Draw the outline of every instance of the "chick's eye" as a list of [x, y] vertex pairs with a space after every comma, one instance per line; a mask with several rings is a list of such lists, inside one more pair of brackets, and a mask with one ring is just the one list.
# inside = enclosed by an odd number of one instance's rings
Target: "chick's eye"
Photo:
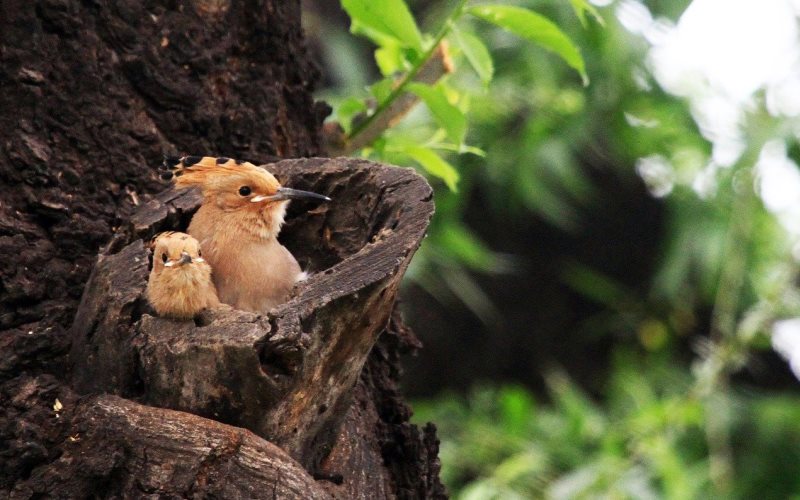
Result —
[[202, 253], [199, 249], [198, 252], [198, 257], [202, 257]]
[[167, 255], [166, 253], [162, 253], [161, 259], [162, 257], [162, 262], [166, 263], [168, 259]]
[[239, 188], [239, 191], [238, 191], [241, 196], [247, 196], [251, 194], [251, 188], [248, 186], [243, 186]]

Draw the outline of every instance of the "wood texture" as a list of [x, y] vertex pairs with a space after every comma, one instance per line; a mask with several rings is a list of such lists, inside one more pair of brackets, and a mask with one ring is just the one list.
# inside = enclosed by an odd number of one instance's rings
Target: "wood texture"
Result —
[[[102, 435], [111, 442], [126, 436], [125, 419], [82, 419], [86, 435], [98, 436], [72, 466], [60, 459], [69, 443], [71, 417], [52, 411], [56, 396], [69, 408], [93, 408], [90, 400], [73, 392], [72, 364], [83, 365], [74, 385], [91, 388], [94, 380], [113, 380], [119, 393], [139, 403], [136, 411], [162, 413], [152, 405], [157, 398], [176, 399], [174, 387], [190, 388], [175, 377], [158, 379], [151, 370], [166, 356], [165, 331], [180, 332], [153, 319], [144, 322], [148, 309], [137, 288], [143, 285], [148, 263], [136, 240], [156, 227], [185, 227], [198, 199], [191, 194], [160, 193], [164, 187], [153, 170], [164, 153], [224, 155], [258, 162], [279, 156], [295, 157], [319, 154], [321, 122], [330, 109], [310, 96], [319, 74], [304, 48], [299, 1], [249, 0], [238, 2], [211, 0], [146, 1], [12, 0], [0, 4], [0, 234], [0, 497], [133, 497], [143, 496], [134, 476], [144, 469], [112, 466], [116, 450], [102, 446]], [[325, 429], [334, 429], [336, 420], [348, 419], [355, 433], [318, 474], [318, 484], [341, 498], [375, 498], [370, 491], [404, 498], [438, 496], [443, 492], [438, 481], [435, 434], [431, 428], [421, 432], [407, 422], [410, 413], [397, 390], [398, 353], [417, 344], [395, 319], [366, 358], [366, 366], [341, 401], [355, 394], [368, 413], [343, 402], [325, 411]], [[296, 390], [296, 379], [306, 374], [303, 362], [314, 345], [312, 336], [281, 327], [274, 336], [267, 336], [280, 322], [234, 315], [203, 318], [195, 331], [213, 332], [202, 345], [207, 359], [249, 356], [258, 360], [258, 373], [243, 371], [265, 407], [274, 408], [281, 396]], [[380, 214], [364, 210], [353, 227], [341, 226], [345, 211], [300, 215], [304, 207], [296, 206], [286, 230], [287, 244], [315, 271], [330, 269], [367, 243]], [[237, 406], [205, 404], [211, 411], [193, 420], [201, 434], [204, 423], [248, 421], [257, 430], [264, 419]], [[335, 452], [341, 440], [332, 433], [318, 432], [318, 442], [295, 441], [295, 452], [306, 464], [316, 462], [331, 442]], [[105, 301], [91, 303], [84, 297], [84, 311], [71, 328], [110, 336], [84, 340], [84, 345], [71, 345], [69, 330], [86, 286], [103, 290]], [[251, 477], [212, 459], [207, 470], [247, 484]], [[224, 346], [224, 331], [265, 340], [257, 345]], [[332, 194], [355, 206], [360, 193], [335, 183], [330, 176]], [[216, 496], [198, 481], [189, 494], [176, 484], [165, 496]], [[158, 440], [164, 447], [183, 438], [164, 429]], [[186, 461], [203, 460], [203, 450], [185, 446]], [[299, 184], [313, 185], [315, 173], [293, 172]], [[212, 401], [230, 401], [243, 386], [232, 381], [234, 389]], [[87, 365], [86, 359], [109, 359], [115, 353], [116, 363]], [[199, 366], [175, 363], [189, 378]], [[356, 481], [356, 462], [368, 483]], [[73, 474], [85, 478], [64, 489]], [[135, 485], [129, 490], [113, 490], [113, 484]], [[339, 230], [326, 236], [323, 228], [336, 226]], [[377, 190], [364, 195], [374, 201]], [[158, 497], [160, 488], [145, 493]]]
[[[279, 446], [312, 472], [322, 471], [320, 462], [327, 457], [326, 468], [334, 476], [367, 474], [370, 494], [392, 491], [391, 471], [385, 468], [376, 437], [355, 447], [339, 433], [344, 420], [344, 435], [357, 429], [364, 419], [376, 420], [377, 406], [367, 404], [369, 394], [364, 386], [356, 389], [362, 408], [353, 410], [353, 389], [379, 334], [387, 328], [402, 275], [422, 239], [433, 210], [430, 186], [411, 170], [348, 159], [303, 159], [283, 161], [266, 166], [289, 186], [329, 194], [335, 201], [320, 206], [293, 204], [281, 238], [313, 275], [298, 287], [289, 302], [262, 316], [228, 309], [210, 312], [190, 322], [156, 318], [143, 299], [149, 255], [142, 242], [161, 230], [183, 230], [199, 201], [196, 193], [168, 191], [136, 213], [99, 258], [72, 327], [75, 388], [82, 392], [107, 392], [134, 398], [151, 405], [181, 410], [249, 429]], [[347, 477], [355, 489], [367, 486], [360, 480]], [[343, 450], [328, 456], [337, 443]]]
[[[115, 396], [107, 395], [80, 398], [69, 390], [53, 390], [58, 384], [45, 375], [29, 382], [9, 401], [17, 409], [38, 408], [49, 416], [46, 451], [53, 459], [51, 465], [31, 470], [9, 492], [9, 498], [27, 498], [39, 496], [62, 498], [84, 498], [93, 496], [105, 498], [139, 498], [154, 495], [160, 498], [210, 498], [243, 499], [259, 498], [326, 499], [332, 496], [295, 461], [279, 448], [246, 430], [222, 424], [186, 413], [146, 406]], [[61, 411], [52, 410], [56, 398], [61, 404]]]

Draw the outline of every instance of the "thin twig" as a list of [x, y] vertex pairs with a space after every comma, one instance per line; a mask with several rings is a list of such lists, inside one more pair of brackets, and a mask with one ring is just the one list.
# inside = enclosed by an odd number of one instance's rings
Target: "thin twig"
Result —
[[[418, 101], [417, 97], [406, 93], [406, 86], [411, 82], [434, 83], [447, 73], [452, 72], [452, 65], [444, 38], [451, 30], [453, 25], [462, 15], [466, 0], [460, 0], [448, 16], [428, 49], [406, 74], [398, 80], [389, 96], [378, 105], [373, 113], [354, 127], [349, 136], [340, 141], [328, 139], [329, 154], [336, 155], [346, 155], [369, 145], [382, 135], [384, 131], [395, 124], [407, 114]], [[337, 142], [341, 143], [337, 148]]]
[[[394, 126], [408, 114], [420, 100], [416, 95], [406, 92], [398, 95], [384, 110], [380, 115], [372, 114], [377, 117], [363, 127], [357, 135], [352, 136], [349, 140], [345, 139], [338, 146], [331, 140], [328, 145], [329, 153], [333, 156], [345, 156], [371, 144], [377, 139], [388, 129]], [[447, 74], [453, 72], [453, 67], [446, 42], [442, 41], [435, 52], [433, 57], [424, 64], [413, 81], [417, 83], [422, 83], [432, 85]]]

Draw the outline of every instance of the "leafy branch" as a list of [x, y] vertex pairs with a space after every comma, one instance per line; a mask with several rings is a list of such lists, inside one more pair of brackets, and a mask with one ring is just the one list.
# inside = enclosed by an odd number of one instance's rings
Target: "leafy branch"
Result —
[[350, 135], [351, 141], [366, 129], [374, 122], [376, 118], [386, 111], [392, 103], [404, 93], [408, 84], [416, 77], [420, 70], [432, 57], [435, 52], [440, 48], [440, 44], [444, 38], [450, 31], [453, 24], [461, 17], [464, 7], [466, 4], [466, 0], [459, 0], [458, 4], [449, 15], [427, 50], [417, 63], [413, 64], [411, 68], [401, 79], [386, 99], [378, 105], [374, 112], [365, 120], [358, 125], [354, 127]]
[[[461, 52], [486, 87], [492, 81], [494, 68], [490, 53], [482, 41], [463, 26], [466, 15], [487, 22], [540, 46], [556, 54], [579, 73], [584, 84], [588, 83], [584, 61], [576, 45], [555, 23], [535, 12], [521, 7], [489, 4], [467, 7], [467, 0], [458, 0], [434, 35], [422, 34], [404, 0], [342, 0], [342, 5], [351, 19], [351, 32], [367, 37], [376, 44], [375, 59], [384, 78], [370, 86], [368, 99], [348, 99], [337, 110], [338, 126], [326, 127], [326, 140], [330, 155], [348, 155], [358, 152], [384, 159], [386, 153], [419, 164], [428, 175], [442, 179], [450, 189], [455, 191], [459, 177], [457, 170], [441, 156], [441, 151], [481, 154], [480, 150], [464, 143], [467, 129], [466, 96], [447, 82], [447, 76], [454, 71], [451, 46]], [[402, 120], [421, 100], [430, 111], [438, 129], [429, 140], [400, 140], [385, 133]], [[587, 13], [598, 18], [596, 11], [584, 0], [570, 0], [583, 25]]]

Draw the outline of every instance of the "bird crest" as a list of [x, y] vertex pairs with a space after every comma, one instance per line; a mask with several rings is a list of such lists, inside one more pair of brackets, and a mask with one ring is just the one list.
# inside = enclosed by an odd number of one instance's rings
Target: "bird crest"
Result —
[[176, 231], [164, 231], [162, 232], [156, 233], [151, 239], [149, 243], [149, 247], [151, 248], [156, 244], [159, 239], [163, 238], [167, 238], [176, 233], [174, 232]]
[[157, 245], [161, 240], [165, 240], [170, 239], [176, 236], [183, 240], [187, 239], [189, 236], [183, 233], [178, 232], [169, 230], [170, 231], [165, 231], [155, 234], [150, 240], [147, 246], [150, 250], [154, 250]]
[[178, 188], [198, 186], [205, 191], [219, 188], [221, 184], [227, 184], [233, 179], [253, 179], [269, 191], [273, 192], [279, 188], [280, 184], [271, 173], [249, 162], [224, 157], [192, 156], [175, 157], [165, 155], [161, 170], [161, 177], [165, 180], [173, 180]]

